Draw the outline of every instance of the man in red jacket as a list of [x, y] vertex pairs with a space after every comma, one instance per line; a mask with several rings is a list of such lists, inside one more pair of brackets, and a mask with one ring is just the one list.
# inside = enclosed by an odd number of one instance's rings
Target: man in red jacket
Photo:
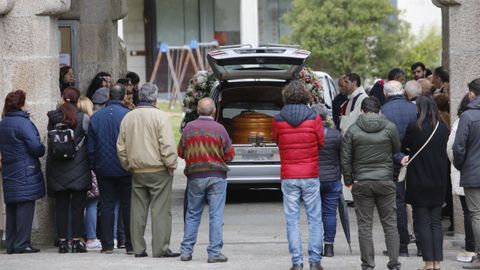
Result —
[[287, 225], [287, 236], [293, 265], [290, 270], [303, 270], [303, 261], [301, 235], [299, 228], [300, 208], [302, 199], [304, 201], [309, 227], [309, 243], [308, 247], [310, 270], [322, 270], [321, 259], [323, 236], [323, 227], [321, 211], [321, 200], [319, 188], [318, 167], [318, 150], [324, 146], [324, 132], [321, 118], [307, 106], [310, 99], [310, 94], [302, 81], [292, 81], [283, 89], [282, 94], [285, 105], [279, 114], [274, 117], [272, 129], [272, 134], [280, 150], [281, 166], [281, 184], [283, 195], [284, 209]]

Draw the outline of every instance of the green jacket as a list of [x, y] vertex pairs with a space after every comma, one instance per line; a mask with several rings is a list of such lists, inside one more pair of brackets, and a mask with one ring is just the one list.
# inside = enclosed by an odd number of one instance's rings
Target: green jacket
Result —
[[395, 125], [386, 119], [383, 115], [374, 113], [361, 114], [358, 119], [347, 131], [342, 142], [341, 161], [345, 185], [353, 184], [354, 181], [371, 180], [393, 180], [393, 162], [392, 157], [394, 153], [400, 152], [401, 144], [400, 144], [398, 132]]

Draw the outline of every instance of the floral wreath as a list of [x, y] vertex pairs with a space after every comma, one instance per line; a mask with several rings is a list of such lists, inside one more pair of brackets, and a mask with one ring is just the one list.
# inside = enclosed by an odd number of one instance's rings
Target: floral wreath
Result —
[[213, 73], [204, 70], [200, 70], [202, 71], [197, 72], [194, 76], [189, 82], [186, 93], [183, 100], [183, 111], [185, 112], [185, 116], [182, 122], [182, 128], [189, 122], [198, 118], [198, 115], [196, 110], [197, 108], [198, 101], [203, 98], [209, 96], [213, 84], [217, 81]]
[[323, 88], [320, 81], [310, 67], [303, 67], [299, 74], [298, 73], [297, 79], [303, 81], [311, 94], [313, 99], [313, 103], [324, 103], [323, 96]]

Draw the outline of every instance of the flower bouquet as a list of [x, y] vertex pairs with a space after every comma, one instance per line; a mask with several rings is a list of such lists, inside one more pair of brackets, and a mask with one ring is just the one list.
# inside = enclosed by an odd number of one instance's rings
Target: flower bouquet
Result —
[[217, 81], [213, 73], [203, 70], [195, 74], [193, 78], [189, 82], [186, 93], [183, 100], [183, 111], [185, 112], [185, 116], [182, 122], [181, 129], [189, 122], [199, 118], [196, 110], [197, 108], [198, 101], [203, 98], [209, 96], [213, 84]]
[[312, 95], [313, 103], [324, 103], [323, 96], [323, 89], [320, 81], [315, 74], [311, 69], [312, 68], [304, 67], [299, 73], [297, 78], [305, 83], [306, 87]]

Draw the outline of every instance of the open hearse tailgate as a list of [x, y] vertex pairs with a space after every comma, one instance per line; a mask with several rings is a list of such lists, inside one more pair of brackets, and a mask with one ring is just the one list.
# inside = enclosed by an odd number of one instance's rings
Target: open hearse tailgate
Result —
[[296, 48], [282, 47], [270, 47], [248, 48], [233, 48], [221, 49], [210, 52], [207, 57], [210, 65], [213, 71], [219, 80], [254, 79], [260, 78], [263, 79], [275, 79], [290, 80], [298, 73], [305, 64], [306, 59], [310, 56], [310, 52]]

